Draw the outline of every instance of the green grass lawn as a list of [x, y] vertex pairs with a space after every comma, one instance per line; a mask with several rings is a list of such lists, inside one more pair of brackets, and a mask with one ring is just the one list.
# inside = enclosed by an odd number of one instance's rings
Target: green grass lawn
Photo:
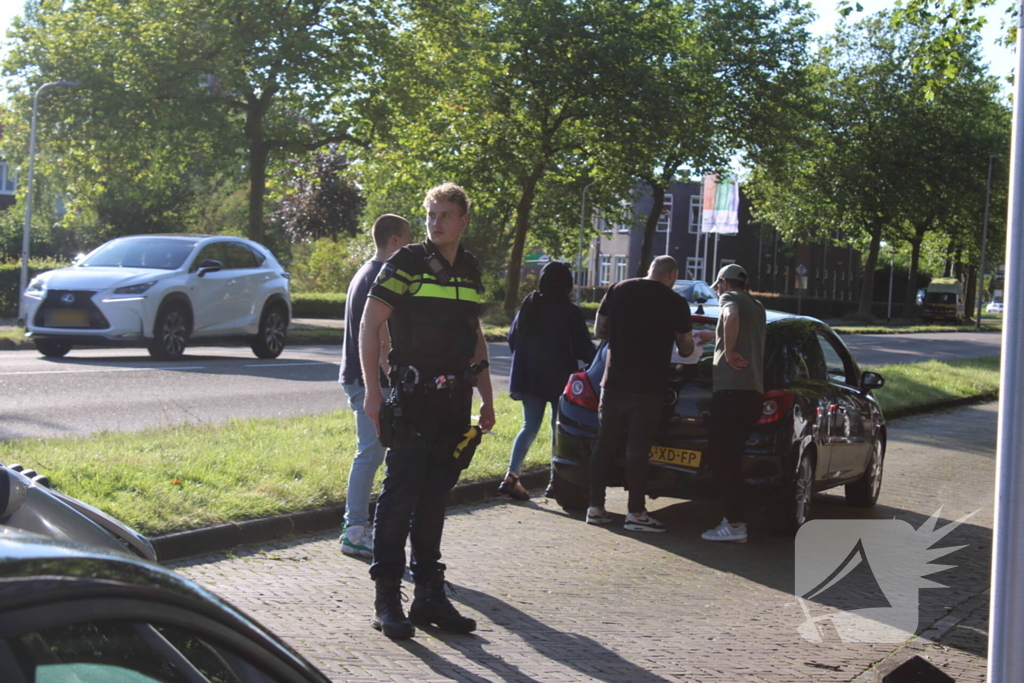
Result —
[[[163, 428], [134, 433], [102, 433], [86, 438], [34, 439], [0, 442], [0, 463], [19, 463], [49, 476], [55, 488], [95, 505], [149, 535], [338, 504], [343, 501], [355, 440], [354, 418], [347, 409], [328, 414], [284, 419], [234, 420], [224, 424]], [[886, 386], [876, 392], [883, 409], [894, 415], [951, 399], [994, 396], [999, 387], [997, 358], [876, 367], [886, 377]], [[502, 393], [496, 400], [497, 423], [493, 432], [485, 437], [462, 481], [495, 479], [505, 474], [512, 442], [522, 422], [521, 405]], [[550, 432], [547, 420], [527, 458], [524, 472], [548, 467]]]

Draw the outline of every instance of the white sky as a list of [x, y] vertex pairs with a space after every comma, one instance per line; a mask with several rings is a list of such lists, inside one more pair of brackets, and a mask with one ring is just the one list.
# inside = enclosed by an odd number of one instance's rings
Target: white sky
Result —
[[[996, 41], [1002, 34], [1001, 25], [1005, 10], [1011, 3], [1007, 0], [998, 0], [995, 7], [986, 8], [984, 15], [989, 19], [988, 24], [983, 32], [983, 43], [984, 55], [992, 69], [993, 74], [1000, 76], [1008, 76], [1011, 72], [1015, 60], [1012, 49], [997, 46]], [[833, 29], [839, 17], [835, 9], [837, 0], [809, 0], [819, 18], [810, 28], [814, 35], [826, 35]], [[21, 14], [24, 4], [19, 0], [0, 0], [0, 59], [6, 52], [6, 31], [13, 17]], [[860, 0], [867, 14], [883, 9], [893, 7], [893, 0]]]

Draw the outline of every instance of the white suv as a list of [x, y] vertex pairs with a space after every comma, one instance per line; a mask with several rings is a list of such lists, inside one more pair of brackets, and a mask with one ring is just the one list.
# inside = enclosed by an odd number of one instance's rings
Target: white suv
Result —
[[34, 278], [24, 292], [27, 332], [43, 356], [62, 357], [76, 345], [99, 346], [147, 346], [152, 357], [164, 360], [179, 359], [190, 340], [235, 338], [249, 343], [257, 358], [275, 358], [283, 352], [291, 313], [288, 275], [266, 247], [245, 239], [222, 236], [184, 235], [148, 235], [117, 238], [97, 248], [70, 267], [45, 272]]

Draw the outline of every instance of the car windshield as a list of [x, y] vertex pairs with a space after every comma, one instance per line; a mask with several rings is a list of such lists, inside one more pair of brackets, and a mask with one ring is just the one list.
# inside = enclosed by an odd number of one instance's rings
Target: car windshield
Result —
[[148, 268], [166, 270], [175, 270], [181, 267], [194, 248], [195, 242], [175, 239], [155, 238], [142, 239], [116, 240], [103, 245], [78, 264], [81, 267], [109, 267]]

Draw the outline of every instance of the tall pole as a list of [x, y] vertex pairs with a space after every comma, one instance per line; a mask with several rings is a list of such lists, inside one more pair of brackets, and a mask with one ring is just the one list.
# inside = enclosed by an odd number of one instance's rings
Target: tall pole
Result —
[[594, 183], [593, 181], [585, 186], [582, 194], [581, 215], [577, 260], [577, 271], [576, 304], [579, 305], [581, 301], [582, 267], [582, 260], [586, 214], [586, 208], [587, 192]]
[[977, 301], [976, 330], [980, 330], [982, 310], [982, 297], [984, 285], [984, 276], [986, 268], [987, 235], [988, 229], [990, 205], [991, 179], [992, 179], [993, 160], [1001, 155], [989, 155], [988, 164], [988, 171], [983, 229], [983, 237], [977, 297]]
[[39, 97], [43, 90], [52, 86], [78, 86], [76, 82], [61, 80], [61, 81], [45, 83], [38, 88], [34, 94], [29, 143], [29, 167], [26, 188], [26, 198], [25, 217], [23, 231], [22, 259], [20, 277], [18, 319], [20, 324], [25, 324], [25, 312], [24, 293], [27, 287], [28, 265], [30, 246], [30, 232], [31, 228], [33, 183], [38, 103]]
[[890, 251], [890, 273], [888, 297], [887, 322], [891, 322], [892, 311], [894, 268], [894, 257], [893, 248]]
[[1006, 243], [1003, 334], [1001, 358], [999, 415], [997, 431], [995, 519], [994, 523], [987, 681], [994, 683], [1008, 683], [1019, 680], [1024, 667], [1024, 609], [1024, 555], [1022, 548], [1024, 533], [1024, 462], [1020, 455], [1024, 450], [1024, 388], [1019, 376], [1024, 369], [1024, 320], [1018, 299], [1024, 300], [1024, 154], [1024, 115], [1020, 109], [1024, 98], [1024, 0], [1018, 0], [1015, 82], [1014, 89]]

